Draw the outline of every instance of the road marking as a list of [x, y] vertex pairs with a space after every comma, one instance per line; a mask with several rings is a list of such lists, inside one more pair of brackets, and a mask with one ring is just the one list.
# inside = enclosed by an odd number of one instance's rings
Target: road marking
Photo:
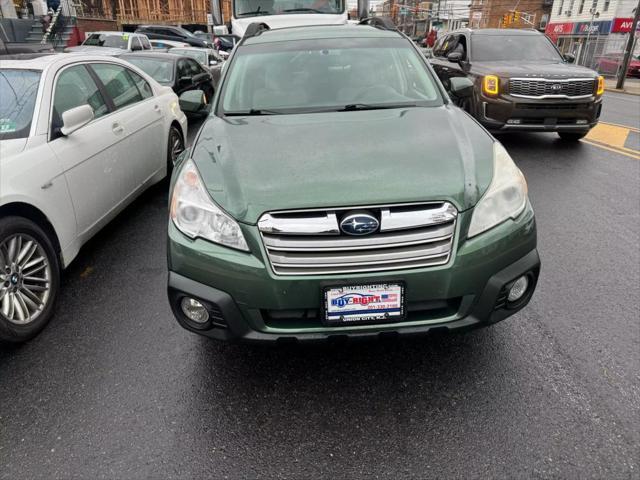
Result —
[[640, 129], [606, 122], [600, 122], [593, 128], [583, 140], [584, 142], [597, 147], [636, 159], [640, 159], [640, 151], [626, 147], [626, 144], [630, 133], [636, 134], [640, 133]]
[[[605, 145], [587, 140], [588, 139], [583, 139], [582, 142], [586, 143], [593, 146], [609, 151], [617, 153], [621, 155], [627, 156], [640, 161], [640, 151], [634, 154], [626, 151], [614, 148], [609, 147]], [[631, 152], [636, 152], [635, 150], [627, 149]]]

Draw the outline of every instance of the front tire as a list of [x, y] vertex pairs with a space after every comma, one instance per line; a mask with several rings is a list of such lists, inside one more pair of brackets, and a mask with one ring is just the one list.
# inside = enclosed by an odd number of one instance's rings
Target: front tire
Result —
[[182, 134], [178, 128], [174, 125], [171, 125], [168, 137], [167, 162], [167, 176], [170, 176], [174, 165], [177, 158], [185, 149], [184, 140]]
[[580, 140], [586, 136], [588, 132], [582, 132], [578, 133], [574, 132], [558, 132], [558, 134], [562, 140], [567, 141], [576, 142]]
[[37, 224], [25, 218], [19, 217], [7, 217], [0, 220], [0, 341], [17, 343], [26, 341], [36, 336], [47, 324], [52, 317], [60, 286], [60, 268], [59, 261], [50, 238]]

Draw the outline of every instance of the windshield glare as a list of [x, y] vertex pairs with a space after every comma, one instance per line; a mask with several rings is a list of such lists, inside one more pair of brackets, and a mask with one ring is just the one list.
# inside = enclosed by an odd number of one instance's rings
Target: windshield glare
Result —
[[140, 57], [128, 56], [123, 58], [130, 63], [138, 67], [158, 82], [165, 85], [173, 85], [173, 62], [165, 60]]
[[552, 62], [561, 62], [562, 59], [557, 51], [546, 37], [541, 35], [472, 35], [471, 51], [472, 61], [529, 61]]
[[171, 53], [188, 57], [193, 59], [204, 65], [207, 65], [207, 52], [203, 51], [191, 50], [186, 50], [178, 48], [171, 49]]
[[339, 14], [344, 12], [344, 5], [343, 0], [238, 0], [234, 1], [235, 15], [237, 17], [260, 15], [300, 14], [309, 13]]
[[113, 35], [95, 34], [91, 34], [85, 41], [82, 45], [93, 46], [108, 47], [112, 48], [127, 49], [128, 47], [128, 35]]
[[225, 113], [258, 110], [278, 111], [284, 113], [338, 110], [348, 105], [361, 104], [380, 106], [405, 105], [429, 106], [443, 103], [434, 82], [425, 65], [410, 45], [403, 39], [394, 40], [350, 39], [324, 41], [321, 47], [317, 41], [279, 43], [279, 51], [274, 51], [274, 44], [244, 46], [237, 53], [222, 91], [222, 106]]
[[15, 70], [1, 69], [0, 74], [0, 140], [28, 137], [31, 125], [34, 108], [41, 72], [26, 70]]

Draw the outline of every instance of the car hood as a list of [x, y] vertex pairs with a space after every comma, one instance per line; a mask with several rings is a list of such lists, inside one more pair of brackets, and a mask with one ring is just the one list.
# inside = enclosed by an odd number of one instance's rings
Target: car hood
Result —
[[247, 28], [251, 23], [258, 22], [267, 24], [270, 29], [274, 29], [303, 26], [322, 25], [337, 25], [345, 23], [344, 17], [339, 14], [316, 14], [310, 15], [306, 13], [297, 14], [291, 13], [292, 14], [273, 15], [255, 16], [243, 18], [233, 18], [233, 34], [242, 38]]
[[87, 53], [114, 56], [120, 55], [129, 51], [121, 49], [108, 47], [90, 46], [84, 46], [80, 45], [80, 46], [69, 47], [65, 48], [65, 53]]
[[237, 220], [253, 225], [265, 211], [428, 201], [451, 201], [460, 211], [472, 207], [487, 188], [493, 172], [493, 138], [466, 114], [456, 107], [449, 105], [441, 107], [286, 115], [238, 117], [210, 117], [202, 129], [191, 154], [214, 201]]
[[25, 149], [27, 142], [27, 138], [18, 138], [16, 139], [12, 139], [0, 140], [0, 161], [3, 157], [8, 158], [23, 151]]
[[581, 66], [557, 62], [540, 62], [524, 63], [504, 62], [472, 62], [472, 70], [478, 73], [485, 74], [493, 74], [506, 77], [549, 77], [561, 79], [562, 78], [595, 78], [598, 74], [593, 70]]

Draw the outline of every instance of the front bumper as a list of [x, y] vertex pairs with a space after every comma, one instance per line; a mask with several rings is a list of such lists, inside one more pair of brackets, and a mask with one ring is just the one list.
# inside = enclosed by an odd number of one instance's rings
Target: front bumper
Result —
[[[317, 341], [347, 337], [364, 338], [424, 334], [434, 331], [464, 330], [492, 324], [510, 316], [527, 304], [535, 288], [540, 268], [533, 212], [529, 206], [516, 220], [509, 220], [476, 238], [456, 241], [454, 251], [448, 265], [388, 272], [308, 277], [274, 275], [268, 263], [255, 227], [243, 226], [243, 231], [253, 254], [236, 251], [198, 239], [192, 240], [185, 237], [170, 223], [169, 228], [169, 271], [168, 292], [170, 304], [178, 322], [185, 328], [196, 333], [223, 340], [268, 341]], [[319, 318], [322, 287], [353, 283], [364, 283], [403, 281], [406, 286], [407, 316], [403, 322], [371, 325], [325, 326]], [[208, 308], [212, 321], [202, 326], [189, 321], [181, 311], [180, 302], [186, 296], [197, 299]], [[504, 302], [506, 288], [521, 275], [529, 275], [531, 285], [522, 300], [511, 306]], [[460, 231], [467, 231], [470, 212], [459, 215], [456, 238], [461, 239]]]
[[485, 128], [493, 132], [516, 131], [567, 132], [587, 132], [597, 124], [600, 116], [602, 105], [601, 99], [594, 96], [587, 99], [546, 99], [538, 100], [502, 95], [496, 98], [491, 98], [480, 94], [479, 107], [476, 116]]

